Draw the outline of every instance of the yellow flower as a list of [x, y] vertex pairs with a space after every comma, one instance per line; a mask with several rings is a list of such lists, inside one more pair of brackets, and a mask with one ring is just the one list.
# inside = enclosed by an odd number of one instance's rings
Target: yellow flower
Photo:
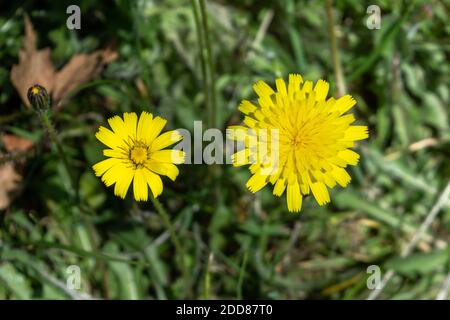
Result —
[[134, 198], [139, 201], [148, 199], [148, 185], [155, 198], [162, 193], [163, 187], [160, 175], [165, 175], [174, 181], [180, 170], [174, 165], [184, 163], [184, 152], [179, 150], [161, 150], [181, 140], [182, 136], [175, 130], [160, 134], [167, 121], [159, 117], [153, 117], [150, 113], [142, 112], [138, 121], [137, 113], [124, 113], [123, 118], [115, 116], [107, 120], [113, 131], [101, 126], [96, 134], [97, 139], [110, 148], [103, 150], [103, 154], [109, 158], [98, 163], [93, 166], [96, 175], [100, 177], [107, 187], [115, 184], [114, 194], [124, 199], [133, 180]]
[[[280, 197], [287, 188], [287, 204], [289, 212], [297, 212], [301, 210], [303, 196], [312, 193], [320, 206], [330, 202], [330, 198], [327, 187], [332, 189], [337, 183], [343, 187], [347, 186], [351, 178], [344, 168], [348, 165], [357, 165], [360, 155], [349, 149], [355, 146], [354, 141], [368, 138], [368, 126], [351, 125], [355, 120], [353, 114], [344, 114], [357, 103], [349, 94], [337, 99], [332, 98], [326, 99], [330, 84], [320, 79], [313, 88], [312, 81], [303, 81], [300, 74], [290, 74], [287, 88], [283, 79], [276, 79], [276, 92], [262, 80], [252, 86], [259, 97], [257, 106], [244, 99], [238, 109], [245, 114], [244, 125], [230, 127], [231, 137], [236, 140], [245, 142], [245, 148], [233, 155], [233, 165], [237, 166], [249, 164], [252, 175], [245, 186], [252, 192], [257, 192], [270, 182], [274, 186], [273, 194]], [[262, 136], [263, 131], [268, 133]]]

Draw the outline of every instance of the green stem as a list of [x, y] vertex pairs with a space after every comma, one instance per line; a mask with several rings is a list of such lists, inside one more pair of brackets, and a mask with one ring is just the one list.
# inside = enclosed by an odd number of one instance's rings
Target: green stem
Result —
[[209, 298], [210, 286], [210, 269], [213, 256], [211, 252], [208, 257], [207, 265], [206, 266], [206, 270], [204, 278], [204, 287], [203, 298], [204, 300], [208, 300], [210, 297]]
[[209, 124], [211, 128], [215, 128], [217, 125], [216, 95], [215, 74], [215, 68], [212, 53], [212, 48], [210, 39], [209, 34], [208, 22], [208, 18], [206, 10], [206, 0], [199, 0], [200, 4], [200, 9], [204, 39], [205, 44], [206, 48], [206, 59], [208, 63], [209, 83], [209, 90], [211, 94], [210, 104], [211, 108], [209, 116]]
[[63, 145], [59, 138], [58, 134], [50, 119], [51, 111], [51, 107], [50, 98], [45, 88], [37, 84], [29, 88], [27, 95], [29, 102], [33, 109], [37, 114], [42, 124], [45, 131], [48, 132], [51, 142], [55, 144], [59, 157], [62, 161], [64, 168], [69, 179], [70, 189], [70, 195], [78, 209], [79, 217], [87, 227], [91, 243], [95, 237], [95, 232], [92, 225], [83, 212], [96, 213], [89, 207], [88, 203], [83, 203], [80, 199], [79, 190], [77, 187], [77, 181], [69, 164], [68, 159], [64, 150]]
[[248, 250], [246, 250], [244, 254], [242, 264], [240, 269], [239, 274], [237, 289], [237, 298], [240, 300], [242, 300], [243, 296], [242, 290], [245, 273], [246, 268], [248, 259]]
[[335, 31], [333, 18], [332, 7], [332, 0], [326, 0], [326, 6], [328, 25], [328, 30], [330, 41], [334, 73], [335, 78], [337, 87], [338, 95], [341, 96], [345, 95], [346, 91], [346, 86], [342, 70], [342, 66], [341, 66]]
[[44, 129], [46, 129], [49, 134], [51, 140], [56, 146], [58, 154], [62, 161], [67, 174], [69, 177], [69, 181], [72, 190], [76, 190], [76, 181], [71, 169], [62, 145], [55, 128], [51, 122], [48, 112], [48, 110], [39, 110], [37, 112], [40, 119], [43, 125]]
[[206, 64], [204, 54], [204, 48], [202, 30], [201, 26], [199, 10], [195, 0], [191, 0], [191, 4], [193, 11], [197, 37], [199, 46], [199, 52], [201, 67], [203, 87], [204, 91], [204, 95], [205, 103], [207, 107], [207, 111], [208, 119], [211, 112], [209, 97], [209, 85], [207, 77], [206, 68]]
[[152, 195], [150, 197], [153, 204], [156, 210], [160, 216], [166, 228], [169, 233], [171, 240], [177, 252], [181, 259], [181, 269], [186, 281], [188, 281], [188, 276], [189, 278], [186, 262], [185, 255], [185, 251], [183, 246], [177, 237], [175, 229], [173, 225], [167, 212], [159, 200]]

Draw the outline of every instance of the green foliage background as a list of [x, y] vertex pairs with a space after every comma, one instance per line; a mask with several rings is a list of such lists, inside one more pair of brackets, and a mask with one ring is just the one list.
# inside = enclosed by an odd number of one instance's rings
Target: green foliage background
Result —
[[[414, 234], [448, 182], [450, 175], [449, 111], [450, 95], [450, 4], [449, 0], [387, 1], [338, 0], [333, 3], [333, 11], [339, 50], [348, 91], [358, 100], [356, 111], [359, 123], [370, 126], [370, 139], [359, 143], [360, 165], [351, 169], [352, 183], [347, 189], [336, 188], [331, 191], [332, 203], [320, 208], [311, 197], [305, 198], [301, 214], [288, 213], [284, 198], [272, 197], [270, 187], [253, 196], [244, 186], [249, 174], [248, 169], [223, 166], [218, 170], [206, 165], [182, 165], [176, 183], [164, 179], [165, 188], [160, 200], [167, 209], [185, 249], [188, 274], [180, 269], [181, 260], [151, 202], [137, 204], [129, 194], [124, 202], [94, 176], [91, 166], [102, 158], [101, 146], [94, 136], [97, 127], [106, 123], [107, 117], [127, 111], [147, 110], [168, 119], [168, 127], [192, 129], [194, 120], [206, 120], [206, 104], [199, 57], [200, 52], [191, 2], [179, 0], [157, 1], [116, 1], [78, 1], [82, 11], [82, 30], [73, 32], [66, 28], [66, 8], [75, 1], [3, 1], [0, 12], [0, 133], [13, 133], [33, 140], [41, 147], [27, 159], [19, 195], [7, 210], [0, 212], [0, 299], [60, 299], [90, 297], [112, 299], [233, 298], [304, 299], [365, 299], [370, 292], [366, 286], [368, 265], [379, 265], [382, 271], [392, 268], [397, 274], [380, 296], [391, 299], [434, 299], [449, 271], [450, 199], [445, 205], [411, 256], [399, 258], [401, 250]], [[241, 120], [236, 108], [241, 99], [255, 99], [250, 85], [262, 78], [273, 85], [275, 77], [298, 73], [311, 80], [322, 78], [331, 83], [331, 93], [336, 92], [330, 48], [325, 1], [238, 1], [210, 0], [207, 7], [216, 77], [217, 120], [220, 130]], [[10, 69], [17, 61], [23, 38], [23, 13], [28, 13], [39, 36], [39, 47], [51, 46], [53, 62], [60, 68], [73, 54], [92, 51], [115, 39], [120, 58], [107, 67], [100, 78], [79, 88], [53, 117], [79, 183], [77, 191], [91, 209], [74, 205], [64, 171], [55, 149], [51, 147], [35, 115], [23, 106], [9, 79]], [[66, 267], [80, 265], [82, 281], [81, 290], [73, 292], [66, 290]], [[382, 17], [381, 30], [370, 30], [366, 27], [367, 7], [372, 4], [380, 5]], [[418, 149], [414, 143], [425, 140], [433, 143]], [[262, 27], [265, 20], [270, 22], [265, 31]]]

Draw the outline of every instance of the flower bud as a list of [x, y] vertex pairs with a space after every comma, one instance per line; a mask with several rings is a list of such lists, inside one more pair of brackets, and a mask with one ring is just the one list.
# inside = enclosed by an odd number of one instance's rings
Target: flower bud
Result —
[[50, 100], [50, 98], [48, 94], [46, 89], [42, 86], [38, 84], [36, 84], [29, 88], [27, 93], [27, 97], [31, 105], [35, 110], [39, 111], [43, 111], [49, 108]]

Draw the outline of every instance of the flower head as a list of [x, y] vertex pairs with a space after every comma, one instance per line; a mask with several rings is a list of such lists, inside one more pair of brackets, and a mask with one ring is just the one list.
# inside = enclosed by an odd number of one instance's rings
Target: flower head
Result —
[[123, 118], [115, 116], [107, 120], [112, 130], [101, 126], [96, 134], [97, 139], [110, 148], [103, 150], [103, 154], [109, 158], [98, 163], [93, 166], [96, 175], [100, 177], [107, 187], [115, 184], [114, 194], [124, 199], [133, 180], [133, 186], [134, 198], [139, 201], [148, 199], [148, 186], [155, 198], [162, 193], [163, 187], [160, 175], [165, 175], [174, 181], [180, 170], [174, 165], [184, 163], [184, 152], [179, 150], [162, 150], [165, 148], [181, 140], [182, 136], [176, 131], [171, 131], [160, 134], [167, 121], [160, 117], [153, 117], [150, 113], [142, 112], [139, 119], [135, 113], [124, 113]]
[[257, 192], [270, 182], [274, 186], [273, 194], [280, 197], [287, 188], [287, 205], [289, 211], [298, 212], [301, 208], [303, 196], [312, 193], [319, 205], [323, 205], [331, 201], [327, 188], [333, 188], [337, 183], [345, 188], [352, 179], [345, 169], [347, 165], [357, 165], [360, 155], [349, 149], [355, 146], [354, 141], [368, 138], [368, 130], [367, 126], [351, 125], [355, 120], [353, 114], [344, 114], [357, 103], [349, 94], [337, 99], [331, 98], [327, 99], [329, 84], [321, 79], [313, 86], [312, 81], [304, 81], [299, 74], [290, 74], [288, 86], [282, 79], [276, 79], [276, 92], [262, 80], [252, 86], [259, 97], [257, 106], [244, 99], [238, 109], [245, 114], [244, 126], [234, 126], [230, 128], [232, 138], [246, 143], [244, 149], [233, 154], [233, 164], [237, 166], [249, 164], [252, 175], [246, 185], [250, 191]]
[[49, 95], [44, 87], [38, 84], [36, 84], [29, 88], [27, 93], [27, 97], [32, 107], [36, 109], [38, 111], [45, 110], [50, 107], [49, 106], [50, 99]]

